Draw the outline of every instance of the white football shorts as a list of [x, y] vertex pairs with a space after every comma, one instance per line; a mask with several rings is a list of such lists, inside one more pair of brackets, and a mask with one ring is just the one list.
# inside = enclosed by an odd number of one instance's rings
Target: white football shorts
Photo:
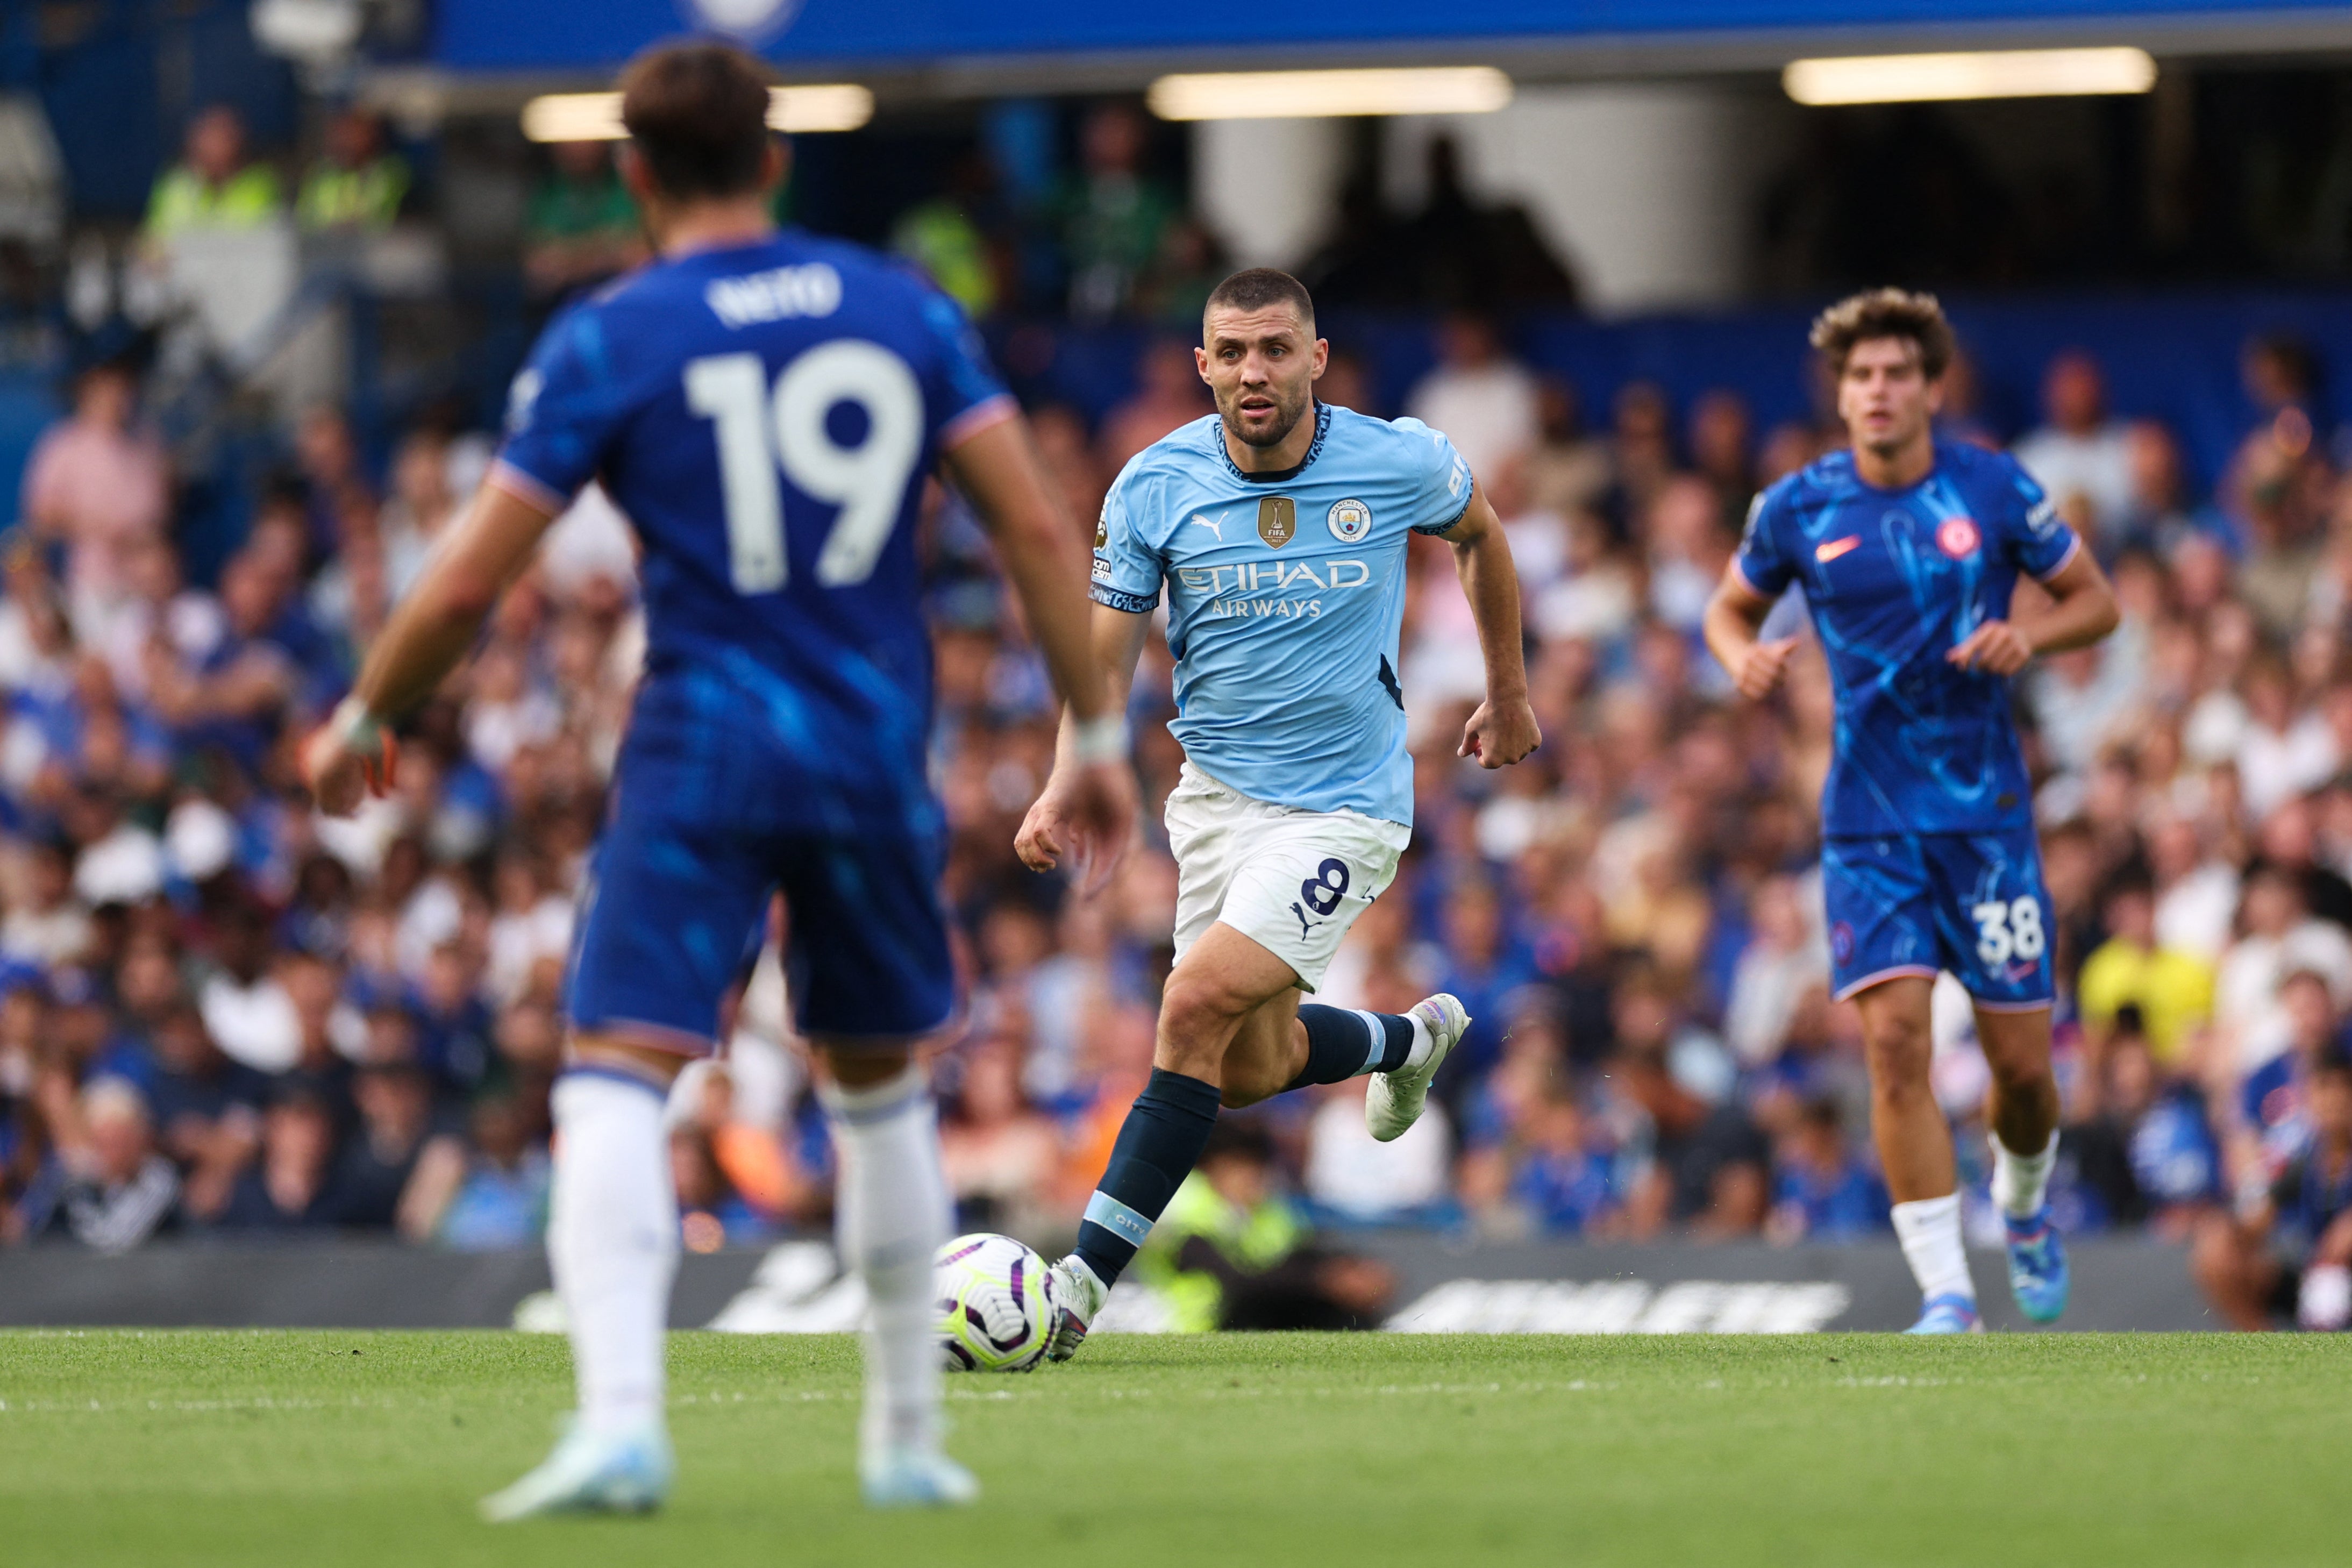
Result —
[[1352, 812], [1320, 813], [1262, 802], [1230, 789], [1187, 763], [1166, 805], [1165, 822], [1180, 875], [1174, 950], [1179, 960], [1213, 923], [1224, 923], [1265, 946], [1293, 967], [1307, 993], [1316, 991], [1342, 939], [1356, 919], [1393, 881], [1411, 828]]

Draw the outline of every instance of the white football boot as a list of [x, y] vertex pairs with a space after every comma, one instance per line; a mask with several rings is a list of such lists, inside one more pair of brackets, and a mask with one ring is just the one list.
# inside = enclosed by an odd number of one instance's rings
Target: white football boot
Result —
[[936, 1448], [887, 1443], [862, 1453], [859, 1467], [861, 1491], [867, 1507], [888, 1510], [960, 1506], [971, 1503], [980, 1497], [981, 1487], [971, 1472]]
[[1053, 1265], [1049, 1272], [1049, 1294], [1055, 1306], [1045, 1353], [1049, 1362], [1066, 1362], [1075, 1354], [1085, 1339], [1091, 1322], [1097, 1314], [1110, 1291], [1075, 1254]]
[[656, 1417], [619, 1433], [594, 1433], [575, 1420], [546, 1460], [529, 1474], [480, 1503], [481, 1515], [489, 1522], [509, 1522], [549, 1514], [591, 1512], [645, 1513], [660, 1507], [669, 1493], [675, 1464], [666, 1428]]
[[1472, 1020], [1460, 1001], [1451, 994], [1440, 993], [1415, 1004], [1410, 1015], [1419, 1020], [1428, 1033], [1432, 1047], [1426, 1059], [1418, 1066], [1372, 1075], [1365, 1099], [1365, 1122], [1374, 1139], [1384, 1142], [1397, 1139], [1422, 1116], [1433, 1076], [1467, 1029]]

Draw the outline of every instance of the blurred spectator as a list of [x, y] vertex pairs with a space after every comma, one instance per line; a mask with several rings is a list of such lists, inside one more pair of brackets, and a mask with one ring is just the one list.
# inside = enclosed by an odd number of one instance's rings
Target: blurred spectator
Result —
[[1135, 301], [1138, 312], [1165, 328], [1198, 339], [1208, 299], [1219, 282], [1233, 270], [1224, 247], [1216, 236], [1196, 216], [1181, 213], [1164, 230], [1156, 254], [1137, 287]]
[[1541, 436], [1538, 384], [1532, 374], [1505, 353], [1493, 321], [1465, 312], [1450, 315], [1437, 331], [1438, 365], [1412, 389], [1406, 412], [1447, 435], [1475, 477], [1482, 479], [1534, 450]]
[[2229, 1059], [2239, 1072], [2249, 1072], [2277, 1057], [2288, 1045], [2292, 1024], [2282, 999], [2286, 979], [2298, 973], [2309, 973], [2324, 985], [2334, 1007], [2352, 1002], [2352, 942], [2342, 927], [2309, 917], [2297, 879], [2284, 868], [2261, 865], [2248, 879], [2242, 914], [2243, 932], [2222, 959], [2215, 983], [2215, 1016]]
[[1806, 1100], [1790, 1126], [1778, 1142], [1773, 1157], [1771, 1208], [1764, 1228], [1769, 1240], [1785, 1245], [1803, 1240], [1852, 1241], [1889, 1228], [1889, 1194], [1871, 1165], [1844, 1138], [1842, 1108], [1834, 1099]]
[[2135, 491], [2132, 444], [2128, 429], [2107, 416], [2105, 379], [2096, 361], [2085, 352], [2071, 349], [2053, 358], [2043, 376], [2042, 401], [2046, 424], [2019, 438], [2013, 455], [2060, 507], [2077, 500], [2087, 505], [2087, 538], [2095, 549], [2102, 548], [2132, 513]]
[[27, 1234], [36, 1235], [53, 1225], [79, 1243], [101, 1253], [121, 1253], [137, 1247], [173, 1220], [180, 1180], [171, 1162], [155, 1149], [147, 1102], [129, 1080], [112, 1077], [96, 1079], [77, 1092], [62, 1074], [45, 1074], [39, 1095], [54, 1145], [54, 1163], [25, 1202]]
[[436, 1141], [426, 1147], [402, 1202], [404, 1227], [453, 1250], [476, 1251], [527, 1247], [535, 1244], [543, 1231], [550, 1171], [546, 1150], [532, 1140], [525, 1108], [511, 1099], [491, 1098], [477, 1103], [468, 1116], [467, 1141]]
[[1613, 475], [1608, 446], [1583, 429], [1580, 399], [1574, 386], [1563, 377], [1549, 374], [1537, 380], [1538, 442], [1528, 457], [1525, 479], [1530, 506], [1564, 516], [1595, 507], [1610, 489]]
[[2119, 878], [2105, 895], [2103, 916], [2109, 938], [2084, 960], [2076, 985], [2077, 1005], [2086, 1026], [2098, 1037], [2114, 1028], [2119, 1014], [2129, 1006], [2145, 1029], [2146, 1044], [2158, 1062], [2170, 1068], [2183, 1064], [2191, 1035], [2211, 1017], [2216, 976], [2210, 963], [2197, 953], [2161, 944], [2156, 929], [2154, 889], [2143, 873], [2135, 871]]
[[250, 160], [244, 121], [236, 110], [223, 103], [201, 109], [188, 125], [181, 162], [161, 174], [152, 192], [145, 217], [144, 237], [158, 245], [194, 231], [254, 228], [278, 218], [284, 202], [278, 174], [268, 165]]
[[1826, 941], [1815, 919], [1809, 916], [1797, 881], [1782, 875], [1759, 883], [1750, 898], [1749, 922], [1753, 936], [1736, 966], [1723, 1014], [1725, 1042], [1742, 1064], [1752, 1067], [1772, 1060], [1788, 1040], [1791, 1024], [1808, 990], [1819, 984], [1827, 968]]
[[399, 215], [413, 178], [406, 159], [387, 149], [382, 118], [364, 109], [348, 105], [336, 111], [327, 122], [322, 154], [304, 174], [296, 200], [297, 220], [304, 229], [314, 231], [376, 231], [388, 227]]
[[434, 1127], [431, 1084], [423, 1072], [409, 1062], [381, 1059], [362, 1064], [352, 1079], [352, 1098], [358, 1119], [344, 1142], [322, 1197], [323, 1216], [329, 1223], [347, 1228], [394, 1231], [410, 1239], [421, 1239], [426, 1231], [409, 1194]]
[[1452, 1129], [1444, 1106], [1433, 1100], [1421, 1119], [1402, 1136], [1387, 1143], [1374, 1140], [1364, 1125], [1363, 1101], [1366, 1080], [1359, 1079], [1318, 1091], [1307, 1130], [1304, 1191], [1318, 1211], [1339, 1222], [1355, 1224], [1429, 1223], [1442, 1218], [1451, 1190]]
[[2311, 1329], [2342, 1330], [2352, 1316], [2352, 1060], [2337, 1048], [2316, 1063], [2312, 1086], [2314, 1136], [2307, 1150], [2295, 1157], [2233, 1218], [2215, 1214], [2199, 1226], [2193, 1257], [2198, 1278], [2216, 1308], [2237, 1328], [2261, 1331], [2290, 1318]]
[[1403, 276], [1411, 279], [1410, 302], [1456, 310], [1496, 310], [1529, 305], [1573, 307], [1578, 293], [1572, 277], [1538, 229], [1528, 209], [1517, 203], [1476, 199], [1467, 187], [1460, 142], [1449, 133], [1431, 137], [1424, 153], [1425, 195], [1422, 210], [1395, 229], [1393, 243], [1401, 249]]
[[2159, 1068], [2134, 1009], [2127, 1004], [2117, 1016], [2109, 1039], [2092, 1062], [2079, 1113], [2069, 1121], [2061, 1141], [2062, 1163], [2072, 1168], [2053, 1202], [2071, 1230], [2151, 1224], [2167, 1237], [2180, 1238], [2223, 1195], [2222, 1156], [2200, 1093], [2194, 1083]]
[[950, 296], [975, 321], [991, 316], [1008, 292], [1003, 282], [1011, 264], [984, 229], [982, 216], [991, 198], [993, 174], [985, 157], [976, 152], [956, 159], [950, 166], [944, 186], [937, 196], [908, 208], [891, 228], [890, 248], [919, 268], [941, 291]]
[[647, 254], [636, 210], [614, 168], [611, 145], [602, 142], [556, 143], [550, 148], [551, 171], [532, 195], [527, 217], [523, 258], [524, 275], [533, 293], [542, 300], [559, 299], [637, 265]]
[[1213, 1130], [1193, 1173], [1177, 1192], [1139, 1257], [1139, 1275], [1169, 1298], [1178, 1331], [1235, 1330], [1359, 1329], [1376, 1327], [1394, 1291], [1394, 1279], [1383, 1264], [1321, 1248], [1281, 1192], [1271, 1142], [1255, 1122], [1226, 1118]]
[[199, 1216], [224, 1230], [275, 1231], [321, 1226], [329, 1221], [328, 1187], [334, 1155], [335, 1126], [331, 1110], [315, 1087], [297, 1080], [278, 1089], [264, 1114], [259, 1157], [232, 1186], [226, 1204], [217, 1213]]
[[1136, 393], [1113, 409], [1105, 419], [1098, 443], [1102, 468], [1116, 475], [1139, 452], [1180, 427], [1213, 411], [1213, 405], [1194, 360], [1193, 342], [1200, 337], [1197, 323], [1189, 339], [1171, 335], [1153, 340], [1138, 358], [1139, 384]]
[[1069, 275], [1068, 309], [1076, 320], [1097, 320], [1122, 312], [1132, 301], [1139, 279], [1160, 254], [1164, 235], [1180, 212], [1180, 203], [1142, 167], [1148, 128], [1138, 110], [1124, 101], [1101, 103], [1087, 115], [1080, 131], [1080, 167], [1057, 203], [1058, 225]]
[[160, 439], [136, 423], [138, 380], [129, 363], [116, 360], [84, 370], [75, 384], [72, 415], [43, 433], [26, 468], [21, 513], [37, 535], [59, 542], [67, 551], [66, 584], [74, 627], [85, 641], [104, 637], [110, 617], [135, 589], [132, 557], [162, 539], [169, 521], [171, 468]]
[[941, 1130], [942, 1162], [961, 1230], [1035, 1231], [1041, 1219], [1038, 1205], [1054, 1173], [1059, 1149], [1052, 1125], [1023, 1102], [1018, 1041], [1003, 1038], [989, 1041], [961, 1055], [962, 1080]]

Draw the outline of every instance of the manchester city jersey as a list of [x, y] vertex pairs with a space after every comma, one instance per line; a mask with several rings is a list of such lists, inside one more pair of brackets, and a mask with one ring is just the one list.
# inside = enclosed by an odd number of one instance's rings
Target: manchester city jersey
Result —
[[1823, 833], [1832, 837], [1925, 833], [1969, 833], [2031, 825], [2030, 785], [2011, 719], [2007, 679], [1951, 665], [1945, 657], [1986, 620], [2006, 617], [2018, 574], [2046, 579], [2066, 565], [2079, 543], [2037, 486], [2011, 458], [1965, 445], [1937, 443], [1929, 476], [1906, 490], [1878, 490], [1859, 478], [1851, 451], [1833, 452], [1769, 489], [1754, 505], [1735, 564], [1750, 587], [1769, 598], [1800, 583], [1826, 654], [1835, 693], [1834, 755], [1822, 796]]
[[1092, 590], [1097, 602], [1136, 614], [1154, 609], [1166, 584], [1178, 716], [1171, 728], [1194, 765], [1234, 790], [1268, 803], [1322, 812], [1345, 810], [1410, 826], [1412, 807], [1412, 768], [1396, 669], [1410, 532], [1443, 533], [1458, 522], [1472, 499], [1471, 474], [1444, 436], [1412, 418], [1388, 422], [1318, 404], [1315, 438], [1303, 462], [1288, 471], [1249, 475], [1231, 460], [1216, 415], [1188, 424], [1132, 458], [1110, 489], [1097, 536]]
[[[914, 516], [939, 451], [1014, 409], [958, 308], [907, 269], [856, 247], [789, 232], [753, 244], [695, 252], [651, 266], [572, 308], [548, 329], [515, 384], [496, 482], [554, 510], [599, 477], [640, 538], [648, 643], [639, 728], [666, 713], [700, 716], [678, 727], [678, 746], [709, 749], [717, 731], [752, 726], [766, 739], [762, 811], [829, 829], [877, 819], [902, 824], [930, 810], [923, 755], [931, 707], [932, 658], [919, 605]], [[681, 757], [677, 787], [719, 790], [724, 759]]]

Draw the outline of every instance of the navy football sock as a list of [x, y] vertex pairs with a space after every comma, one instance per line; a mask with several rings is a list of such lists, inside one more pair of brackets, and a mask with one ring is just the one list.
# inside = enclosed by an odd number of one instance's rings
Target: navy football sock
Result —
[[1299, 1005], [1297, 1016], [1307, 1035], [1308, 1053], [1306, 1065], [1286, 1089], [1310, 1084], [1339, 1082], [1367, 1073], [1393, 1071], [1406, 1064], [1412, 1044], [1412, 1023], [1409, 1017], [1306, 1003]]
[[1087, 1205], [1075, 1253], [1107, 1287], [1117, 1279], [1196, 1162], [1218, 1115], [1221, 1090], [1206, 1081], [1156, 1068], [1123, 1123], [1100, 1184]]

